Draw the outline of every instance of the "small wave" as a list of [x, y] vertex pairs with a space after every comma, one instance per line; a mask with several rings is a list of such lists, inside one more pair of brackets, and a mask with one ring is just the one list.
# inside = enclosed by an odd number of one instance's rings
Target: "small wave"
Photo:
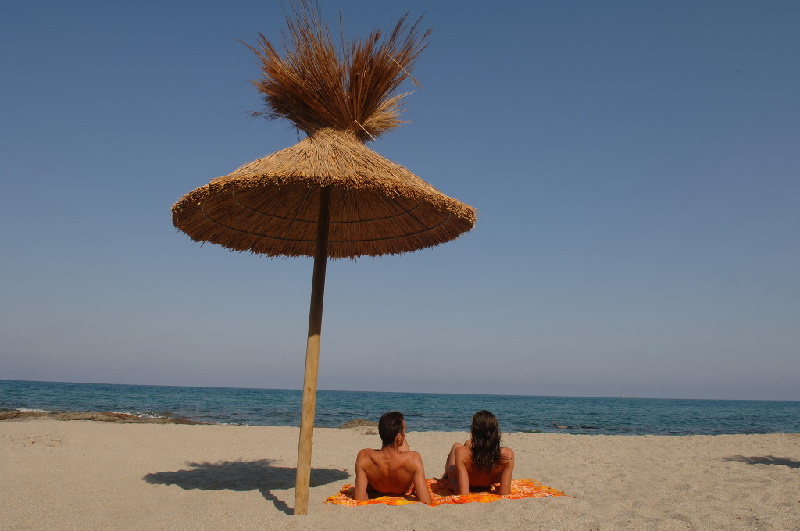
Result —
[[128, 411], [112, 411], [112, 413], [125, 415], [132, 416], [144, 419], [169, 419], [173, 417], [168, 414], [163, 414], [156, 412], [150, 412]]
[[191, 418], [180, 415], [176, 415], [170, 412], [148, 411], [139, 411], [127, 410], [125, 411], [112, 411], [111, 413], [116, 414], [130, 416], [146, 420], [153, 420], [182, 421], [194, 421]]

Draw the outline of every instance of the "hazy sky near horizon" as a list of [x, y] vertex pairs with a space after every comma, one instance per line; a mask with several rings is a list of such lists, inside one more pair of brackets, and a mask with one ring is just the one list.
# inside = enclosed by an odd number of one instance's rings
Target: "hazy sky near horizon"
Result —
[[[335, 31], [341, 9], [346, 36], [357, 36], [392, 23], [406, 10], [434, 31], [414, 73], [422, 89], [409, 84], [405, 125], [369, 146], [480, 212], [476, 228], [453, 243], [402, 256], [330, 262], [327, 277], [319, 388], [413, 392], [800, 400], [800, 62], [800, 3], [788, 0], [451, 2], [345, 0], [321, 4]], [[310, 259], [270, 259], [195, 243], [172, 226], [170, 207], [180, 196], [243, 164], [299, 141], [290, 124], [249, 117], [262, 103], [248, 80], [259, 77], [257, 62], [240, 41], [253, 43], [258, 32], [277, 42], [285, 25], [279, 1], [28, 1], [0, 5], [0, 227], [0, 379], [301, 389], [312, 265]]]

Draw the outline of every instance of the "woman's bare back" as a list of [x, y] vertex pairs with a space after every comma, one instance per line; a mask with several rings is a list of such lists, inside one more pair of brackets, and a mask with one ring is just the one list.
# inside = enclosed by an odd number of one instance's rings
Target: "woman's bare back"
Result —
[[501, 446], [501, 461], [490, 471], [478, 469], [474, 466], [472, 452], [468, 440], [464, 446], [457, 442], [451, 451], [451, 455], [448, 459], [448, 465], [446, 475], [455, 490], [460, 494], [467, 494], [471, 489], [476, 490], [489, 489], [494, 483], [499, 483], [498, 494], [509, 494], [514, 464], [514, 452], [509, 448]]

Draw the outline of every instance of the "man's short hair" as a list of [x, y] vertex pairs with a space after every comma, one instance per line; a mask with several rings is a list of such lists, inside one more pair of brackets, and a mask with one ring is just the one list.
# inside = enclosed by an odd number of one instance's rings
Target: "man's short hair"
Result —
[[400, 412], [394, 411], [392, 412], [388, 412], [381, 416], [378, 427], [383, 446], [389, 446], [394, 444], [396, 437], [403, 431], [404, 415]]

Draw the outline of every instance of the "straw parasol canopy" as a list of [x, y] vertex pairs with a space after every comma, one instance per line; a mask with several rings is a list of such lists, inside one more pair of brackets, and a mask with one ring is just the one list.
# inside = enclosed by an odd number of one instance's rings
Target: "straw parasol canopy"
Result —
[[318, 5], [300, 0], [292, 2], [286, 17], [288, 31], [282, 52], [261, 34], [256, 46], [247, 45], [261, 61], [262, 78], [253, 82], [264, 98], [265, 111], [254, 113], [272, 119], [287, 119], [308, 136], [295, 145], [244, 165], [228, 175], [217, 178], [183, 196], [172, 206], [173, 224], [196, 241], [216, 243], [233, 250], [276, 256], [314, 256], [295, 495], [295, 514], [307, 514], [326, 260], [410, 252], [444, 243], [471, 229], [477, 219], [474, 208], [446, 196], [399, 164], [389, 161], [364, 145], [399, 125], [403, 94], [396, 91], [408, 77], [417, 58], [427, 44], [429, 32], [419, 35], [419, 19], [411, 24], [402, 16], [389, 32], [376, 29], [366, 38], [335, 46], [327, 25], [322, 21]]
[[450, 241], [471, 228], [476, 220], [473, 208], [443, 194], [405, 168], [384, 158], [364, 145], [352, 132], [323, 127], [293, 146], [244, 165], [229, 175], [217, 178], [185, 195], [173, 207], [173, 223], [195, 240], [217, 243], [230, 249], [274, 256], [315, 256], [317, 240], [317, 219], [320, 206], [319, 188], [329, 187], [331, 208], [328, 247], [328, 258], [352, 258], [360, 256], [375, 256], [413, 251]]

